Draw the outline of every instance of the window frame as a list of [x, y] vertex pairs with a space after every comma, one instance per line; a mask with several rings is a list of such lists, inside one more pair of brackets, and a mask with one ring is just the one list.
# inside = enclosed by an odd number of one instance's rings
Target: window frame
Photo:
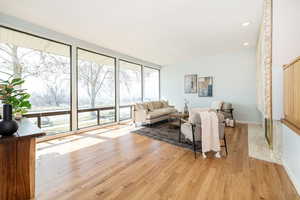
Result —
[[[73, 79], [72, 78], [73, 71], [72, 54], [72, 45], [68, 43], [63, 42], [46, 37], [31, 33], [30, 32], [22, 31], [18, 29], [10, 27], [4, 25], [0, 25], [0, 28], [8, 29], [9, 30], [24, 34], [30, 36], [45, 40], [63, 45], [67, 46], [69, 49], [70, 57], [69, 55], [70, 71], [70, 94], [69, 92], [70, 97], [70, 101], [69, 110], [65, 111], [60, 111], [66, 113], [64, 114], [59, 114], [62, 115], [68, 114], [70, 115], [69, 124], [69, 129], [70, 130], [57, 133], [55, 135], [61, 134], [72, 131], [72, 120], [73, 122], [72, 113], [72, 104], [73, 106], [72, 95], [73, 97], [72, 90], [73, 86], [72, 83]], [[34, 113], [35, 112], [30, 112], [26, 115], [31, 116], [35, 116]], [[40, 116], [37, 118], [47, 116], [47, 114], [44, 116]], [[60, 112], [58, 111], [52, 111], [55, 112]], [[52, 115], [55, 116], [60, 116], [58, 115]], [[39, 120], [40, 119], [36, 120], [39, 121]]]
[[[82, 130], [82, 129], [94, 127], [108, 124], [112, 124], [117, 122], [117, 93], [116, 89], [117, 79], [116, 75], [117, 73], [117, 58], [115, 57], [100, 53], [87, 49], [77, 46], [76, 49], [76, 90], [76, 98], [77, 104], [76, 102], [77, 120], [77, 125], [76, 129], [78, 130]], [[96, 112], [100, 112], [96, 115], [99, 115], [99, 119], [97, 119], [97, 124], [81, 128], [79, 128], [79, 116], [78, 118], [79, 111], [78, 94], [79, 72], [79, 65], [78, 60], [79, 62], [78, 55], [78, 50], [86, 51], [87, 52], [96, 54], [102, 56], [108, 57], [113, 59], [114, 61], [114, 101], [114, 105], [113, 107], [115, 112], [114, 113], [114, 122], [107, 123], [101, 124], [100, 121], [100, 114], [101, 110], [100, 110]], [[96, 108], [90, 108], [93, 109], [98, 109]]]
[[[160, 81], [161, 77], [161, 73], [160, 69], [152, 67], [147, 66], [143, 66], [143, 75], [142, 73], [143, 77], [143, 84], [142, 84], [143, 86], [143, 91], [147, 90], [144, 88], [145, 84], [144, 83], [145, 80], [144, 79], [144, 69], [147, 68], [145, 69], [149, 68], [147, 69], [157, 70], [158, 72], [158, 83], [159, 81], [158, 86], [158, 91], [159, 89], [158, 94], [158, 100], [156, 101], [160, 101], [161, 99], [161, 79]], [[144, 101], [144, 93], [143, 95], [143, 103]]]
[[[25, 29], [25, 31], [15, 28], [0, 24], [0, 27], [6, 29], [14, 31], [30, 36], [45, 40], [59, 44], [67, 46], [69, 49], [70, 83], [70, 89], [69, 96], [70, 104], [68, 110], [58, 111], [49, 111], [52, 113], [37, 113], [31, 112], [26, 115], [31, 118], [36, 118], [38, 119], [42, 117], [49, 116], [56, 113], [57, 115], [52, 116], [56, 116], [68, 114], [69, 116], [69, 130], [57, 133], [53, 136], [62, 137], [67, 133], [71, 133], [75, 131], [80, 130], [89, 129], [89, 127], [94, 127], [106, 125], [108, 123], [102, 124], [98, 124], [94, 126], [85, 127], [79, 129], [78, 124], [78, 113], [79, 108], [78, 103], [78, 82], [79, 78], [78, 69], [78, 49], [92, 53], [107, 57], [114, 59], [114, 99], [114, 122], [110, 122], [109, 124], [116, 124], [124, 120], [119, 119], [120, 110], [124, 105], [120, 105], [120, 91], [118, 87], [120, 83], [119, 76], [120, 65], [120, 61], [129, 63], [134, 64], [139, 66], [141, 71], [141, 101], [144, 102], [144, 68], [150, 68], [159, 71], [159, 101], [161, 98], [161, 71], [159, 67], [152, 67], [148, 65], [140, 64], [143, 61], [131, 61], [124, 56], [118, 54], [114, 56], [108, 55], [111, 53], [99, 53], [105, 50], [90, 50], [90, 47], [84, 48], [74, 42], [70, 42], [70, 40], [61, 40], [59, 36], [43, 36], [47, 33], [38, 32], [40, 31], [35, 32], [31, 30]], [[51, 39], [52, 37], [57, 39]], [[58, 136], [62, 134], [63, 136]]]
[[[140, 67], [141, 77], [141, 101], [143, 101], [143, 65], [133, 62], [123, 59], [119, 59], [119, 76], [120, 74], [120, 70], [121, 68], [120, 61], [129, 63], [130, 64], [138, 65]], [[118, 84], [120, 85], [120, 80], [118, 80], [119, 82]], [[120, 101], [120, 106], [122, 106], [121, 103]], [[119, 97], [121, 96], [119, 92]]]

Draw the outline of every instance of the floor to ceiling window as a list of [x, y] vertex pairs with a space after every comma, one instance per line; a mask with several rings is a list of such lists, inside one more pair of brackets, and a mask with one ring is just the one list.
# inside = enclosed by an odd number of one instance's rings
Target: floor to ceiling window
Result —
[[[11, 76], [24, 78], [25, 82], [22, 86], [22, 89], [27, 89], [27, 92], [31, 95], [30, 100], [32, 107], [27, 114], [30, 119], [31, 120], [42, 128], [48, 135], [69, 131], [70, 129], [70, 81], [71, 77], [70, 56], [70, 46], [27, 34], [2, 27], [0, 27], [0, 78], [4, 80]], [[52, 114], [49, 112], [55, 112], [57, 114]]]
[[115, 58], [77, 48], [78, 66], [78, 128], [82, 128], [92, 126], [114, 122], [116, 121], [115, 112]]
[[144, 96], [144, 101], [152, 101], [159, 100], [160, 84], [159, 81], [160, 77], [159, 76], [160, 71], [157, 69], [152, 68], [148, 67], [144, 67], [143, 70], [143, 78]]
[[128, 62], [126, 61], [120, 60], [119, 63], [119, 73], [120, 95], [120, 120], [124, 120], [130, 118], [131, 118], [131, 107], [126, 107], [126, 105], [131, 105], [137, 102], [141, 102], [142, 100], [142, 66], [137, 64]]
[[[76, 63], [71, 63], [71, 45], [66, 44], [1, 26], [0, 27], [0, 79], [6, 80], [10, 75], [23, 78], [26, 82], [21, 86], [31, 95], [30, 100], [32, 108], [24, 115], [41, 128], [49, 135], [70, 131], [73, 124], [72, 129], [81, 128], [112, 123], [117, 121], [116, 110], [116, 100], [119, 99], [119, 121], [132, 118], [132, 106], [137, 102], [159, 100], [159, 70], [150, 67], [146, 67], [141, 64], [118, 59], [119, 69], [118, 80], [116, 80], [116, 64], [117, 59], [113, 57], [77, 47], [76, 55], [72, 53], [72, 56], [78, 57]], [[75, 108], [71, 110], [71, 103], [76, 105], [76, 101], [71, 101], [72, 97], [77, 99], [77, 111]], [[71, 84], [71, 77], [75, 77], [77, 73], [77, 84]], [[118, 94], [116, 92], [116, 83], [119, 87]], [[71, 92], [77, 89], [77, 93], [72, 94]], [[75, 123], [77, 119], [77, 128]]]

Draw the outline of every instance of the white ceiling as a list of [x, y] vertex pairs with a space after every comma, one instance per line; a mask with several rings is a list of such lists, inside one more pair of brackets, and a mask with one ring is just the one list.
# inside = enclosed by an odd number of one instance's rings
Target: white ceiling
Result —
[[[0, 5], [0, 12], [28, 21], [59, 32], [64, 33], [83, 40], [145, 60], [162, 65], [168, 65], [177, 62], [184, 61], [196, 56], [209, 55], [231, 51], [238, 51], [245, 48], [249, 48], [256, 46], [262, 10], [263, 0], [142, 0], [31, 0], [1, 0]], [[250, 20], [251, 24], [247, 27], [242, 27], [242, 23]], [[245, 42], [249, 42], [249, 46], [245, 47], [241, 44]]]

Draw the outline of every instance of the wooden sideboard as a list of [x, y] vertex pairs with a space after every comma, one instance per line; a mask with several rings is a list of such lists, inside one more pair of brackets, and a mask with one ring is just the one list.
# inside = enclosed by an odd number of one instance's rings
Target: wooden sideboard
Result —
[[19, 127], [18, 131], [14, 135], [6, 137], [0, 137], [0, 173], [1, 171], [0, 180], [0, 200], [25, 200], [34, 198], [35, 194], [35, 173], [36, 137], [39, 137], [45, 135], [38, 127], [33, 124], [27, 119], [23, 119], [18, 121]]
[[300, 57], [299, 57], [291, 63], [287, 65], [285, 65], [283, 69], [284, 71], [284, 119], [282, 119], [282, 122], [300, 135]]

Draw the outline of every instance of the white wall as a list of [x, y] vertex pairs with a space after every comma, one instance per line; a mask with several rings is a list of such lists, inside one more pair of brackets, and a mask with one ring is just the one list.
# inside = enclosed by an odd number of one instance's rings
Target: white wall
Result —
[[[234, 52], [220, 55], [199, 57], [195, 57], [194, 59], [168, 66], [164, 66], [161, 71], [161, 97], [168, 100], [171, 104], [175, 105], [178, 109], [182, 110], [184, 105], [184, 98], [188, 99], [190, 102], [190, 107], [209, 107], [211, 102], [215, 100], [221, 100], [233, 103], [235, 118], [240, 121], [255, 122], [260, 122], [260, 116], [256, 106], [256, 56], [255, 49], [246, 49], [241, 52]], [[197, 94], [184, 94], [184, 74], [197, 74], [201, 76], [214, 76], [213, 97], [198, 97]]]
[[292, 130], [285, 126], [283, 126], [282, 130], [284, 135], [283, 136], [283, 164], [292, 181], [297, 189], [300, 196], [300, 157], [300, 136], [293, 132]]
[[[283, 115], [283, 80], [282, 65], [290, 63], [294, 59], [300, 55], [300, 29], [299, 25], [300, 13], [300, 0], [274, 0], [273, 23], [273, 110], [274, 120], [280, 120]], [[282, 142], [283, 162], [286, 169], [300, 195], [300, 136], [282, 124]]]
[[273, 82], [274, 86], [273, 95], [274, 107], [273, 107], [275, 119], [281, 119], [283, 111], [283, 103], [282, 90], [283, 92], [282, 83], [283, 79], [282, 70], [282, 66], [289, 63], [296, 58], [300, 56], [300, 29], [299, 25], [300, 15], [299, 9], [300, 9], [300, 0], [283, 0], [285, 1], [278, 0], [274, 0], [274, 4], [273, 7], [274, 11], [273, 18]]

